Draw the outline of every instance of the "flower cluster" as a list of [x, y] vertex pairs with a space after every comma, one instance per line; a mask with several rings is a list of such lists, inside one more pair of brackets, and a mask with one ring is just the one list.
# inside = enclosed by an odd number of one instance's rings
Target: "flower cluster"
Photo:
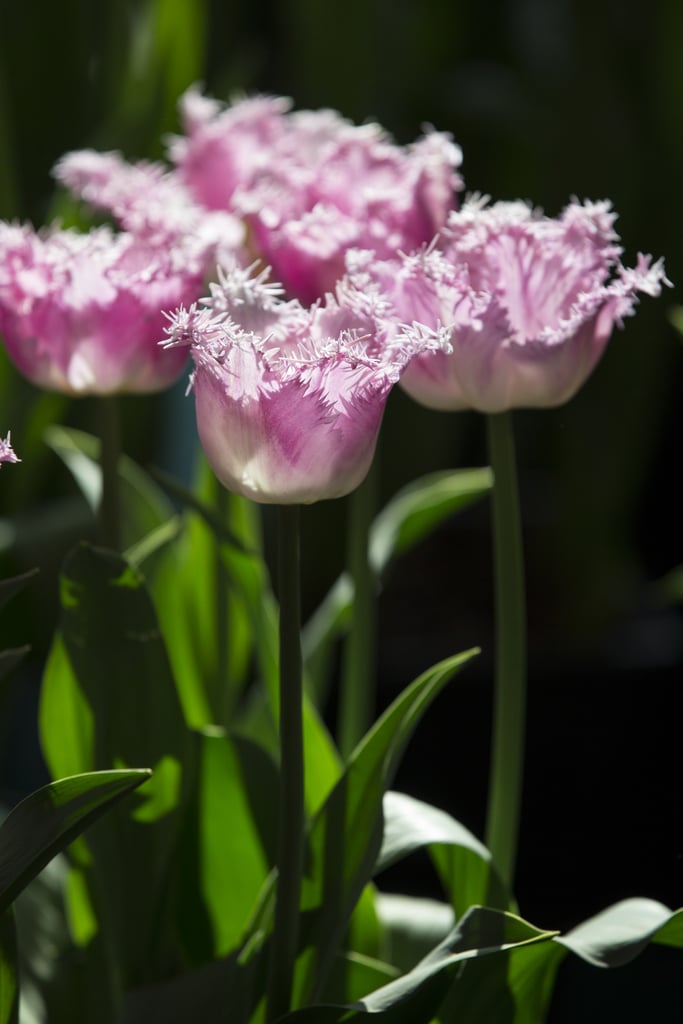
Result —
[[[100, 227], [84, 235], [54, 229], [43, 235], [15, 225], [0, 225], [0, 332], [17, 367], [38, 385], [75, 394], [154, 390], [168, 385], [182, 370], [188, 350], [194, 359], [193, 387], [201, 440], [219, 477], [229, 487], [263, 501], [309, 501], [345, 493], [358, 484], [369, 465], [388, 391], [398, 380], [420, 402], [438, 408], [497, 412], [517, 406], [551, 406], [569, 399], [596, 366], [614, 326], [632, 313], [639, 293], [657, 295], [667, 282], [661, 262], [640, 255], [635, 268], [624, 269], [610, 204], [572, 201], [556, 220], [520, 202], [496, 203], [474, 196], [458, 209], [460, 150], [448, 135], [431, 130], [410, 146], [397, 146], [377, 124], [353, 125], [331, 110], [294, 112], [283, 98], [253, 97], [226, 107], [192, 89], [181, 99], [182, 134], [169, 141], [169, 164], [129, 163], [117, 154], [88, 151], [66, 154], [54, 169], [57, 179], [88, 204], [111, 215], [119, 231]], [[175, 310], [162, 345], [162, 311]], [[197, 305], [209, 279], [219, 276], [208, 299]]]
[[180, 101], [185, 135], [172, 140], [168, 153], [175, 169], [152, 164], [130, 165], [114, 154], [99, 155], [88, 151], [66, 155], [56, 167], [56, 178], [92, 205], [107, 210], [128, 230], [168, 229], [169, 222], [184, 232], [188, 228], [207, 237], [220, 235], [221, 219], [236, 213], [248, 226], [252, 246], [290, 295], [308, 304], [332, 290], [343, 272], [345, 253], [355, 247], [368, 247], [383, 258], [430, 241], [446, 220], [462, 182], [456, 171], [461, 161], [460, 149], [444, 133], [430, 132], [409, 147], [396, 146], [377, 124], [353, 125], [331, 110], [291, 112], [287, 100], [262, 96], [244, 100], [226, 108], [191, 89]]

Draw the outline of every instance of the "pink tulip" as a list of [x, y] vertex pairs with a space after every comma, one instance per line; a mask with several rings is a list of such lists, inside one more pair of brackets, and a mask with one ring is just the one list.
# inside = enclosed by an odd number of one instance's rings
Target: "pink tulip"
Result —
[[657, 297], [666, 281], [662, 262], [640, 255], [635, 268], [626, 269], [618, 262], [621, 251], [613, 225], [615, 217], [608, 203], [571, 203], [558, 219], [549, 219], [521, 202], [489, 205], [475, 197], [451, 216], [435, 246], [387, 261], [377, 261], [371, 253], [355, 253], [348, 257], [352, 287], [383, 305], [378, 316], [385, 328], [410, 340], [427, 335], [451, 343], [450, 355], [443, 350], [414, 359], [401, 380], [402, 387], [421, 403], [437, 409], [471, 408], [492, 414], [514, 407], [556, 406], [568, 400], [585, 381], [601, 357], [615, 324], [634, 312], [638, 291]]
[[328, 295], [323, 303], [306, 309], [296, 301], [283, 301], [279, 287], [267, 284], [263, 273], [255, 277], [236, 268], [214, 285], [206, 308], [181, 309], [171, 316], [165, 346], [172, 348], [190, 346], [195, 366], [192, 381], [200, 440], [216, 475], [228, 489], [263, 503], [309, 503], [346, 494], [359, 485], [370, 466], [387, 398], [411, 357], [426, 345], [397, 343], [378, 345], [363, 314]]
[[0, 223], [0, 331], [11, 359], [25, 376], [40, 387], [76, 395], [155, 391], [170, 385], [182, 371], [185, 360], [182, 351], [163, 351], [156, 343], [164, 325], [162, 310], [195, 299], [202, 291], [203, 266], [196, 253], [179, 245], [171, 248], [153, 246], [127, 233], [115, 234], [103, 227], [82, 235], [72, 231], [53, 231], [39, 235], [28, 227]]

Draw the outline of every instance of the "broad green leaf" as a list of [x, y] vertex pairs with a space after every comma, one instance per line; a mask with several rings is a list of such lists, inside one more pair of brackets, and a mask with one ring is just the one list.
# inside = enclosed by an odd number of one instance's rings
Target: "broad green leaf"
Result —
[[273, 797], [278, 793], [278, 775], [274, 762], [258, 747], [242, 738], [231, 738], [217, 732], [198, 735], [198, 767], [186, 813], [187, 824], [183, 842], [184, 860], [178, 883], [182, 932], [195, 963], [223, 956], [239, 945], [274, 860], [276, 837]]
[[683, 949], [683, 909], [674, 912], [664, 905], [654, 900], [642, 898], [631, 898], [613, 905], [558, 938], [557, 942], [587, 962], [602, 967], [615, 967], [631, 962], [651, 940]]
[[[91, 869], [79, 844], [76, 859], [87, 875], [89, 890], [99, 893], [94, 905], [98, 921], [108, 920], [124, 967], [123, 976], [152, 977], [158, 963], [166, 956], [165, 943], [175, 942], [169, 931], [160, 932], [160, 909], [166, 905], [169, 882], [175, 868], [175, 849], [180, 819], [180, 806], [189, 782], [193, 749], [182, 713], [154, 610], [140, 574], [115, 553], [81, 544], [67, 557], [61, 579], [62, 609], [60, 627], [46, 666], [40, 712], [41, 743], [50, 769], [55, 777], [86, 771], [143, 764], [161, 769], [148, 785], [143, 802], [137, 809], [117, 808], [88, 836], [88, 846], [97, 851]], [[94, 889], [92, 871], [99, 877]]]
[[421, 847], [433, 846], [432, 855], [447, 893], [458, 918], [472, 905], [499, 905], [511, 902], [492, 864], [490, 852], [471, 832], [444, 811], [401, 793], [389, 792], [384, 797], [384, 839], [376, 869], [379, 872]]
[[213, 724], [232, 728], [235, 710], [249, 678], [253, 647], [253, 637], [241, 594], [232, 577], [234, 567], [226, 566], [221, 546], [246, 551], [258, 529], [256, 524], [257, 510], [242, 498], [229, 494], [217, 482], [203, 459], [194, 492], [188, 492], [162, 474], [154, 474], [187, 508], [182, 517], [183, 528], [180, 536], [155, 563], [150, 586], [167, 644], [187, 722], [191, 727], [200, 729]]
[[382, 841], [382, 800], [407, 741], [419, 719], [442, 688], [477, 652], [471, 651], [446, 660], [426, 672], [404, 690], [379, 719], [350, 756], [344, 772], [312, 823], [309, 836], [307, 868], [302, 887], [301, 906], [305, 921], [302, 938], [305, 951], [300, 960], [297, 1002], [306, 1002], [320, 992], [335, 955], [340, 948], [350, 915], [372, 873]]
[[0, 1024], [18, 1024], [19, 1016], [19, 995], [16, 940], [16, 933], [12, 909], [11, 907], [0, 914]]
[[150, 778], [151, 773], [144, 769], [86, 773], [63, 779], [45, 786], [28, 796], [11, 811], [0, 827], [0, 914], [50, 860], [115, 802]]
[[[333, 1006], [310, 1006], [282, 1017], [282, 1024], [341, 1024], [372, 1013], [384, 1024], [430, 1024], [447, 995], [455, 977], [466, 976], [468, 971], [462, 967], [472, 962], [490, 961], [493, 968], [496, 959], [514, 949], [549, 942], [555, 933], [540, 931], [513, 914], [476, 906], [467, 913], [444, 940], [411, 970], [397, 979], [371, 992], [352, 1004]], [[451, 1017], [447, 1020], [460, 1019], [470, 1024], [469, 1014], [459, 1018]]]
[[550, 1004], [557, 970], [569, 950], [590, 964], [603, 967], [615, 967], [631, 962], [651, 941], [683, 947], [683, 911], [673, 912], [656, 901], [644, 899], [632, 899], [616, 904], [561, 936], [556, 935], [551, 942], [542, 945], [511, 949], [492, 972], [484, 961], [469, 963], [450, 991], [442, 1012], [444, 1024], [464, 1016], [469, 1024], [536, 1024], [545, 1019]]

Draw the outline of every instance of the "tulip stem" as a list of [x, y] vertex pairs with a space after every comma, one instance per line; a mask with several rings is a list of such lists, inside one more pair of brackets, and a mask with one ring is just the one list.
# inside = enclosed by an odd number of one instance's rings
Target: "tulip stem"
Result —
[[493, 506], [496, 636], [493, 724], [486, 841], [506, 888], [512, 892], [517, 851], [522, 794], [526, 706], [526, 656], [525, 593], [521, 527], [514, 441], [511, 412], [487, 416], [489, 454], [494, 475]]
[[349, 497], [349, 529], [347, 555], [347, 565], [353, 584], [353, 595], [350, 626], [344, 650], [340, 695], [338, 738], [339, 750], [347, 758], [371, 725], [374, 709], [375, 692], [374, 677], [374, 633], [376, 614], [375, 580], [369, 557], [369, 535], [376, 502], [376, 460], [374, 460], [366, 479]]
[[102, 545], [115, 551], [121, 551], [121, 504], [118, 467], [121, 453], [121, 434], [120, 411], [118, 398], [113, 395], [99, 397], [100, 425], [100, 463], [102, 484], [98, 526], [99, 540]]
[[270, 953], [266, 1019], [269, 1023], [290, 1010], [293, 977], [298, 947], [299, 909], [304, 843], [304, 782], [302, 661], [300, 631], [300, 537], [298, 506], [279, 506], [278, 511], [278, 567], [280, 612], [279, 635], [279, 675], [280, 797], [277, 860], [278, 873], [273, 930]]

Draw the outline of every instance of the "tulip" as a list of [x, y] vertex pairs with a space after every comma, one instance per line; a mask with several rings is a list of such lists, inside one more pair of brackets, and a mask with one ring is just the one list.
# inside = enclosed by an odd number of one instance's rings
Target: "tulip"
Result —
[[164, 324], [162, 310], [195, 299], [202, 291], [203, 264], [196, 253], [179, 245], [173, 249], [152, 245], [127, 233], [114, 234], [106, 227], [85, 234], [55, 230], [39, 235], [28, 227], [0, 223], [0, 331], [10, 358], [26, 377], [40, 387], [75, 395], [157, 391], [171, 384], [180, 374], [185, 363], [184, 352], [161, 350], [156, 342]]
[[412, 362], [400, 384], [420, 403], [438, 409], [473, 409], [493, 414], [517, 407], [557, 406], [570, 399], [597, 365], [615, 325], [634, 312], [638, 291], [656, 297], [667, 282], [662, 263], [640, 254], [635, 268], [626, 269], [618, 262], [621, 250], [613, 227], [615, 216], [608, 203], [570, 203], [559, 219], [547, 218], [523, 203], [499, 203], [489, 206], [476, 197], [452, 214], [436, 245], [380, 264], [366, 253], [352, 254], [349, 263], [354, 286], [389, 302], [388, 320], [406, 325], [402, 329], [408, 338], [429, 333], [449, 339], [452, 351], [421, 356]]
[[395, 145], [377, 124], [355, 126], [331, 110], [290, 112], [287, 99], [267, 97], [246, 98], [225, 108], [191, 88], [180, 101], [184, 135], [172, 139], [168, 152], [174, 166], [170, 171], [160, 164], [128, 164], [115, 154], [97, 154], [89, 150], [65, 155], [54, 170], [59, 181], [93, 206], [109, 211], [122, 227], [148, 238], [173, 229], [186, 235], [192, 227], [214, 241], [217, 262], [228, 262], [225, 249], [236, 249], [234, 216], [247, 223], [251, 258], [258, 255], [292, 296], [308, 305], [333, 289], [343, 274], [345, 252], [354, 247], [370, 248], [383, 259], [430, 241], [446, 222], [462, 182], [457, 172], [462, 154], [447, 134], [430, 131], [411, 146]]
[[296, 301], [283, 301], [279, 287], [266, 282], [266, 275], [235, 268], [222, 276], [202, 310], [195, 305], [172, 314], [164, 346], [173, 349], [190, 345], [195, 368], [192, 377], [199, 437], [216, 475], [228, 489], [263, 503], [309, 503], [350, 493], [361, 482], [370, 466], [388, 394], [413, 356], [435, 342], [378, 344], [368, 320], [351, 304], [328, 295], [325, 302], [307, 309]]

